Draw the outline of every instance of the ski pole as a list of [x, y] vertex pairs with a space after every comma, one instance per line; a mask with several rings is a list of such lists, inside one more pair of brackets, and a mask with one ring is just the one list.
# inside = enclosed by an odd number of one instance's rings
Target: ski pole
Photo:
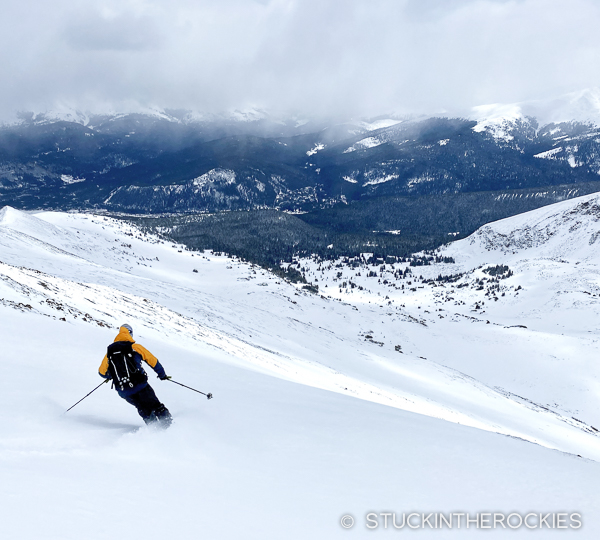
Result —
[[91, 391], [85, 396], [68, 409], [62, 414], [66, 414], [68, 412], [78, 404], [85, 399], [95, 391], [101, 386], [106, 383], [109, 382], [110, 379], [106, 379]]
[[208, 399], [212, 399], [213, 396], [212, 393], [208, 393], [208, 394], [205, 393], [185, 385], [174, 380], [169, 378], [168, 380], [183, 387], [187, 388], [198, 393], [205, 395], [207, 398]]

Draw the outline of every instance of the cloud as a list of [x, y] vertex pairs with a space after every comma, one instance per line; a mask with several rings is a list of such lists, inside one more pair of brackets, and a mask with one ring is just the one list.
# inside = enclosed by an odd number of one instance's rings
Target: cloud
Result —
[[71, 22], [64, 31], [64, 38], [69, 47], [76, 51], [135, 51], [158, 48], [161, 40], [157, 23], [151, 18], [147, 16], [140, 17], [130, 13], [123, 13], [110, 17], [103, 16], [99, 12], [78, 22]]
[[214, 111], [251, 106], [318, 114], [373, 115], [391, 111], [406, 112], [462, 111], [476, 104], [532, 99], [600, 85], [600, 40], [596, 28], [600, 8], [594, 0], [391, 0], [105, 0], [85, 4], [72, 0], [57, 0], [53, 2], [4, 0], [4, 15], [0, 23], [0, 67], [4, 84], [0, 90], [0, 115], [27, 109], [40, 110], [66, 104], [83, 109], [126, 108], [136, 105]]

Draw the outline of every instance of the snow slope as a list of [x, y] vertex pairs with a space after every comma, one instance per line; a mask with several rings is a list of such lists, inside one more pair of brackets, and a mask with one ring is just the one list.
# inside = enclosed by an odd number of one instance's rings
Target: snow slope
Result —
[[[586, 386], [583, 374], [596, 381], [593, 358], [597, 345], [581, 332], [511, 328], [529, 304], [530, 284], [513, 296], [494, 324], [479, 323], [457, 311], [440, 320], [430, 312], [439, 300], [433, 287], [398, 294], [396, 305], [382, 295], [392, 293], [383, 283], [357, 294], [345, 294], [332, 287], [316, 296], [281, 281], [257, 267], [210, 253], [194, 253], [140, 232], [126, 224], [101, 216], [53, 213], [26, 214], [7, 207], [0, 211], [0, 312], [4, 365], [0, 396], [6, 414], [0, 446], [0, 470], [3, 477], [1, 534], [3, 538], [162, 538], [166, 536], [222, 538], [330, 538], [367, 535], [365, 514], [375, 512], [577, 512], [583, 515], [584, 528], [562, 532], [582, 536], [599, 533], [595, 484], [599, 477], [600, 443], [592, 424], [598, 424], [593, 384]], [[159, 357], [174, 379], [214, 394], [211, 401], [170, 383], [152, 383], [176, 419], [171, 429], [160, 433], [144, 427], [135, 411], [105, 385], [66, 415], [60, 414], [101, 381], [95, 373], [106, 348], [123, 322], [132, 324], [137, 338]], [[462, 269], [480, 264], [488, 252], [480, 235], [450, 247]], [[465, 529], [420, 531], [424, 537], [454, 538], [485, 532]], [[544, 538], [548, 531], [498, 530], [493, 534], [500, 538], [522, 533]], [[538, 274], [524, 266], [511, 279], [534, 283]], [[549, 351], [569, 351], [562, 366], [548, 365]], [[344, 530], [338, 522], [346, 512], [356, 517], [354, 530]], [[569, 385], [553, 408], [547, 401], [567, 380]], [[530, 352], [543, 345], [537, 356], [518, 357], [514, 351]], [[542, 370], [540, 381], [518, 381]], [[507, 257], [506, 249], [493, 248], [499, 261]], [[480, 294], [465, 286], [464, 298]], [[568, 413], [576, 406], [578, 419]]]
[[[598, 427], [599, 396], [597, 359], [598, 355], [599, 279], [599, 248], [596, 240], [600, 235], [598, 194], [563, 202], [485, 226], [467, 239], [459, 241], [440, 251], [438, 255], [456, 258], [456, 263], [411, 267], [406, 263], [369, 266], [369, 270], [375, 269], [376, 278], [369, 278], [365, 268], [345, 268], [339, 279], [334, 278], [336, 269], [319, 271], [317, 263], [312, 266], [307, 278], [318, 279], [321, 286], [332, 297], [355, 303], [378, 303], [392, 318], [408, 312], [423, 324], [415, 326], [402, 343], [402, 350], [435, 361], [491, 386], [497, 391], [535, 407], [541, 407], [572, 421]], [[496, 265], [508, 265], [513, 275], [497, 281], [485, 271]], [[389, 330], [372, 332], [373, 341], [386, 342], [389, 338]], [[414, 271], [407, 278], [398, 280], [396, 276], [408, 268]], [[358, 287], [352, 289], [341, 286], [351, 282]], [[452, 277], [446, 282], [438, 280], [440, 275]]]

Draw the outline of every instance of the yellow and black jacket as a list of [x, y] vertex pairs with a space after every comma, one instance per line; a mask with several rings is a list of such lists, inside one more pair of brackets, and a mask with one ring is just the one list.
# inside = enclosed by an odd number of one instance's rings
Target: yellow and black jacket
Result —
[[[129, 332], [125, 327], [121, 327], [117, 336], [115, 337], [114, 342], [128, 342], [132, 343], [132, 348], [134, 352], [134, 360], [138, 369], [144, 371], [141, 364], [142, 360], [148, 364], [157, 374], [161, 378], [166, 377], [165, 370], [156, 357], [140, 344], [136, 343]], [[110, 379], [108, 357], [109, 356], [105, 355], [100, 366], [99, 371], [100, 376], [106, 379]], [[147, 386], [148, 382], [143, 382], [131, 388], [122, 391], [117, 389], [120, 395], [127, 396], [135, 393]]]

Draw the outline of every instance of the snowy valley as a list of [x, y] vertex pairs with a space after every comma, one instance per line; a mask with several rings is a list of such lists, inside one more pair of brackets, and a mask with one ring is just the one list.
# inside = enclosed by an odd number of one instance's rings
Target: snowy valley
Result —
[[[255, 265], [210, 252], [193, 251], [141, 231], [123, 221], [95, 214], [46, 212], [25, 213], [6, 206], [0, 212], [0, 305], [3, 359], [0, 397], [4, 413], [0, 454], [3, 518], [0, 522], [1, 538], [41, 539], [162, 538], [360, 538], [392, 533], [381, 514], [476, 512], [580, 514], [582, 527], [560, 530], [496, 527], [493, 532], [474, 527], [400, 529], [427, 538], [459, 538], [488, 533], [497, 539], [525, 535], [543, 539], [558, 533], [590, 539], [600, 534], [597, 487], [600, 476], [600, 369], [598, 365], [600, 296], [600, 195], [587, 195], [486, 225], [468, 238], [406, 260], [374, 260], [370, 254], [330, 262], [309, 257], [293, 263], [311, 285], [291, 284]], [[133, 325], [137, 339], [157, 356], [173, 379], [215, 395], [211, 401], [177, 386], [151, 378], [151, 384], [176, 418], [169, 431], [146, 428], [133, 409], [105, 385], [67, 414], [62, 413], [98, 383], [97, 370], [107, 346], [125, 321]], [[355, 526], [346, 530], [339, 521], [352, 514]], [[378, 527], [368, 528], [368, 513], [376, 514]], [[144, 507], [131, 506], [134, 499], [144, 500]]]

